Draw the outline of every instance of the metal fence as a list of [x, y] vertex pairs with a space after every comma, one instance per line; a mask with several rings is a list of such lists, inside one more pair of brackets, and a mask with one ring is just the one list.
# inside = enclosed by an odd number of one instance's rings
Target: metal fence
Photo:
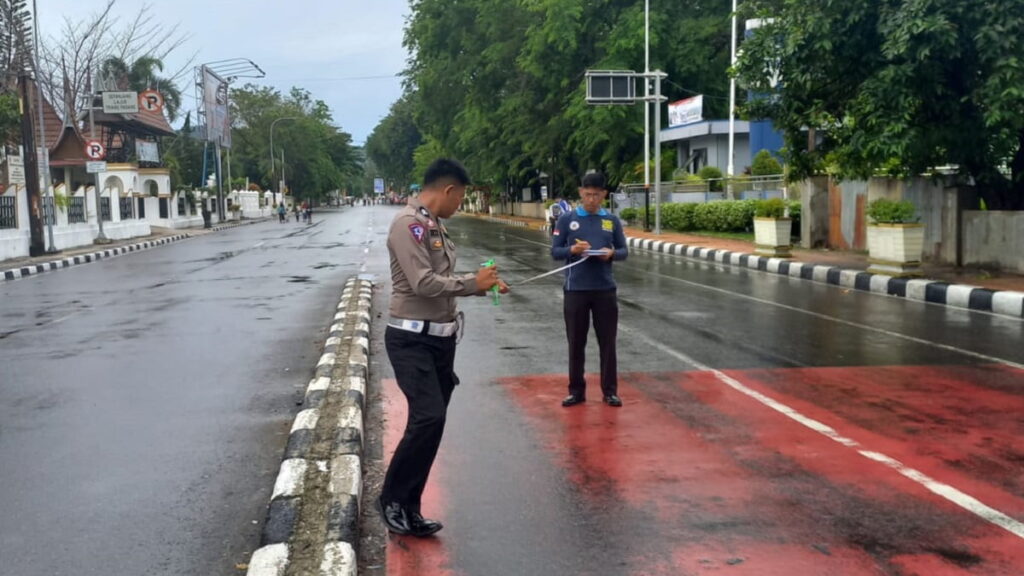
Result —
[[[732, 198], [737, 200], [746, 199], [784, 198], [784, 178], [780, 175], [754, 177], [746, 176], [729, 179], [724, 178], [718, 179], [661, 182], [661, 203], [702, 203]], [[653, 208], [655, 201], [654, 184], [649, 187], [649, 198], [644, 198], [647, 193], [642, 183], [624, 183], [611, 195], [613, 211], [617, 213], [626, 208], [642, 208], [648, 203]]]
[[100, 199], [101, 217], [103, 221], [111, 221], [111, 203], [109, 197], [103, 197]]
[[42, 204], [43, 218], [43, 224], [49, 226], [53, 226], [57, 224], [56, 219], [54, 198], [51, 196], [44, 196]]
[[0, 196], [0, 229], [12, 229], [17, 228], [17, 208], [16, 197], [12, 196]]
[[86, 223], [86, 219], [85, 198], [81, 196], [75, 196], [70, 198], [68, 209], [68, 220], [69, 224]]

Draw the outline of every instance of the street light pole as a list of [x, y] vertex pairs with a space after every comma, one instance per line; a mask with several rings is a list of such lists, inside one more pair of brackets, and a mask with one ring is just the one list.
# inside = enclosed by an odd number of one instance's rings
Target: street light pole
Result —
[[[732, 178], [734, 174], [735, 122], [736, 81], [734, 75], [730, 76], [729, 130], [727, 176], [729, 179], [729, 184], [730, 198], [732, 195]], [[737, 37], [737, 0], [732, 0], [731, 37], [731, 67], [735, 67], [736, 63]]]
[[[275, 159], [273, 149], [274, 149], [273, 142], [273, 133], [275, 125], [279, 122], [285, 120], [295, 120], [299, 117], [282, 117], [272, 121], [270, 129], [270, 149], [271, 171], [271, 186], [273, 203], [276, 204], [276, 192], [274, 192], [276, 181]], [[283, 150], [282, 152], [282, 158], [283, 156]]]
[[644, 231], [650, 231], [650, 216], [648, 208], [650, 200], [650, 179], [651, 175], [650, 164], [650, 136], [649, 132], [650, 126], [650, 81], [649, 77], [650, 71], [649, 22], [650, 0], [645, 0], [645, 66], [643, 79], [645, 88], [644, 97], [644, 189], [645, 196], [644, 209]]

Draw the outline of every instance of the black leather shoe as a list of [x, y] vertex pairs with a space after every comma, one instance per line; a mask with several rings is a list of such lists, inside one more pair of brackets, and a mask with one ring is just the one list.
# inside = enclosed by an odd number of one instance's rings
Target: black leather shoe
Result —
[[417, 537], [425, 537], [433, 535], [442, 529], [443, 525], [439, 522], [434, 520], [426, 519], [418, 513], [412, 512], [408, 514], [411, 531], [410, 534]]
[[585, 402], [585, 397], [581, 395], [571, 394], [563, 399], [562, 404], [563, 407], [570, 407]]
[[410, 517], [405, 508], [396, 502], [392, 502], [385, 504], [382, 500], [378, 500], [378, 507], [381, 513], [383, 520], [389, 531], [397, 534], [404, 535], [412, 534], [414, 531]]
[[604, 403], [610, 406], [615, 407], [622, 407], [622, 400], [618, 396], [613, 394], [614, 395], [608, 395], [603, 398]]

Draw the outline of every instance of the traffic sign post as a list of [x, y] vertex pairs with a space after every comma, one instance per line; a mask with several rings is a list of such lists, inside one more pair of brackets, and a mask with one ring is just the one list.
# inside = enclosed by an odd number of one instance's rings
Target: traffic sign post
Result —
[[91, 161], [86, 163], [87, 173], [96, 174], [107, 171], [107, 162], [103, 161]]
[[109, 114], [139, 114], [139, 96], [137, 92], [131, 91], [108, 91], [102, 93], [103, 112]]
[[91, 139], [86, 141], [85, 148], [85, 153], [87, 157], [94, 161], [104, 160], [106, 151], [104, 145], [98, 140]]
[[164, 99], [161, 93], [154, 89], [149, 89], [140, 93], [138, 97], [138, 103], [140, 108], [153, 113], [162, 113], [165, 104]]

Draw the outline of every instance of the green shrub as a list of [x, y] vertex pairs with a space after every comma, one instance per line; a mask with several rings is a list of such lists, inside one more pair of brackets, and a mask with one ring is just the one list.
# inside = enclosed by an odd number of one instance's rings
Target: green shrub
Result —
[[704, 167], [699, 171], [697, 175], [703, 180], [720, 179], [724, 176], [722, 172], [718, 167], [708, 165]]
[[777, 175], [782, 174], [783, 170], [781, 165], [768, 150], [762, 149], [754, 157], [751, 168], [751, 174], [754, 176], [760, 176]]
[[752, 227], [756, 204], [757, 200], [740, 200], [738, 201], [717, 201], [695, 205], [694, 216], [694, 229], [707, 231], [724, 232], [744, 231]]
[[695, 215], [697, 204], [687, 203], [670, 203], [662, 206], [662, 224], [664, 228], [682, 232], [687, 231], [695, 230]]
[[797, 200], [792, 200], [788, 202], [789, 213], [791, 218], [795, 220], [799, 219], [801, 215], [802, 209], [802, 203]]
[[892, 224], [916, 222], [915, 212], [916, 212], [914, 205], [908, 201], [895, 201], [883, 198], [880, 198], [870, 203], [867, 209], [867, 215], [874, 223], [881, 224]]
[[785, 217], [786, 203], [780, 198], [773, 198], [764, 200], [758, 200], [756, 206], [756, 216], [760, 218], [773, 218], [777, 219]]

